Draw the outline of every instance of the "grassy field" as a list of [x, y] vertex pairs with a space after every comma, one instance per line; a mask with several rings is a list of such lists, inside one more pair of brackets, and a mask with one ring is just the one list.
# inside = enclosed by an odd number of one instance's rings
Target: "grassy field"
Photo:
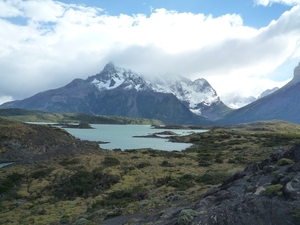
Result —
[[192, 142], [193, 146], [181, 152], [175, 151], [171, 152], [148, 149], [121, 151], [112, 151], [100, 149], [91, 152], [68, 155], [61, 155], [45, 161], [22, 165], [14, 165], [0, 169], [0, 224], [59, 224], [60, 220], [74, 222], [82, 217], [90, 221], [90, 224], [95, 224], [112, 217], [140, 212], [152, 213], [158, 211], [166, 214], [164, 208], [183, 206], [200, 199], [202, 194], [221, 183], [223, 179], [251, 163], [260, 161], [266, 158], [272, 153], [286, 150], [293, 146], [300, 141], [300, 125], [278, 121], [269, 121], [225, 127], [214, 127], [209, 132], [194, 134], [183, 137], [176, 136], [171, 141]]

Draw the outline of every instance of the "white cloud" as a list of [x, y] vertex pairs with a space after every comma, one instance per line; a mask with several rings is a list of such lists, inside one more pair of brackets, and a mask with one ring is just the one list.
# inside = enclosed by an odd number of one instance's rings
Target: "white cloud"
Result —
[[21, 10], [20, 10], [12, 4], [16, 3], [16, 1], [6, 0], [8, 1], [3, 0], [5, 1], [0, 1], [0, 17], [11, 17], [22, 16], [23, 14]]
[[295, 5], [300, 4], [300, 0], [256, 0], [256, 4], [265, 6], [272, 5], [274, 3], [278, 3], [288, 5]]
[[6, 102], [8, 102], [13, 100], [12, 96], [0, 96], [0, 105]]
[[[149, 76], [159, 76], [167, 74], [180, 74], [193, 79], [201, 77], [206, 78], [220, 94], [225, 93], [232, 89], [237, 90], [248, 90], [248, 92], [259, 92], [255, 88], [249, 89], [242, 87], [256, 86], [261, 82], [270, 88], [272, 78], [270, 74], [280, 65], [292, 57], [299, 58], [297, 51], [300, 47], [300, 10], [298, 5], [282, 15], [278, 20], [271, 23], [266, 27], [257, 29], [245, 26], [241, 16], [236, 14], [228, 14], [218, 17], [213, 17], [209, 15], [176, 12], [163, 9], [156, 9], [148, 16], [140, 14], [131, 16], [122, 14], [118, 16], [111, 16], [98, 8], [86, 7], [82, 5], [66, 4], [57, 1], [45, 0], [39, 0], [26, 1], [13, 0], [0, 2], [0, 64], [1, 72], [0, 95], [11, 96], [16, 99], [24, 98], [44, 90], [63, 86], [75, 78], [85, 78], [100, 71], [107, 62], [111, 61]], [[25, 20], [25, 25], [12, 24], [7, 17], [16, 17]]]

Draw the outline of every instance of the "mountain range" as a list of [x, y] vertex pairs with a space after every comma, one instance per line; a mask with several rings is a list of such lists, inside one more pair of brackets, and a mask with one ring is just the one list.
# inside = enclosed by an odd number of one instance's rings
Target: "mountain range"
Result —
[[108, 63], [101, 72], [86, 79], [76, 79], [61, 88], [44, 91], [26, 99], [9, 102], [2, 104], [0, 108], [20, 108], [50, 112], [65, 113], [69, 112], [80, 113], [95, 115], [102, 115], [157, 119], [162, 121], [167, 124], [192, 124], [197, 125], [232, 124], [257, 121], [258, 120], [284, 120], [296, 123], [300, 123], [300, 104], [296, 104], [300, 101], [300, 62], [294, 71], [294, 78], [287, 84], [283, 87], [279, 89], [268, 90], [253, 102], [241, 108], [234, 110], [225, 105], [220, 99], [216, 92], [208, 82], [202, 78], [193, 81], [180, 76], [170, 76], [150, 81], [128, 69], [115, 66], [113, 63]]
[[130, 70], [118, 67], [112, 63], [108, 63], [100, 73], [85, 79], [76, 79], [65, 86], [60, 88], [41, 92], [27, 99], [14, 101], [2, 104], [0, 108], [20, 108], [50, 112], [55, 112], [62, 113], [71, 112], [101, 115], [136, 117], [140, 117], [158, 119], [169, 124], [209, 124], [213, 120], [220, 118], [225, 114], [231, 110], [221, 101], [216, 92], [205, 79], [198, 79], [194, 81], [178, 76], [161, 79], [152, 82], [135, 73]]
[[261, 120], [272, 120], [276, 119], [283, 120], [295, 123], [300, 123], [300, 118], [299, 114], [300, 110], [300, 71], [300, 63], [294, 70], [294, 76], [292, 80], [284, 86], [276, 91], [270, 94], [255, 101], [250, 104], [238, 109], [231, 112], [226, 115], [220, 120], [218, 122], [222, 124], [232, 124], [250, 122]]
[[238, 93], [230, 93], [222, 96], [222, 101], [229, 107], [233, 109], [237, 109], [245, 106], [255, 101], [272, 93], [278, 90], [279, 89], [278, 87], [274, 87], [274, 88], [263, 91], [257, 98], [253, 96], [246, 96], [248, 97], [242, 96]]

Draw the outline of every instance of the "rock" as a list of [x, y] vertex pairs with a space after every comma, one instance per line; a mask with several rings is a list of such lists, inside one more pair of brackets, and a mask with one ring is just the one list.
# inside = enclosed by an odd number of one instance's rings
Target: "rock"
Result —
[[288, 199], [295, 200], [299, 198], [300, 190], [300, 183], [299, 179], [295, 178], [289, 182], [285, 185], [284, 192], [284, 194]]

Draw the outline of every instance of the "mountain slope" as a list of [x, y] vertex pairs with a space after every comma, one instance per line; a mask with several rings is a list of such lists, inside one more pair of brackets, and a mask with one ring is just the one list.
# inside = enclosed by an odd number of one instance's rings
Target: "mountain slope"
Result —
[[65, 86], [57, 89], [45, 91], [23, 100], [5, 103], [0, 108], [20, 108], [50, 112], [54, 112], [63, 113], [70, 112], [107, 115], [158, 119], [169, 124], [209, 124], [210, 122], [206, 118], [198, 116], [192, 113], [186, 105], [177, 98], [174, 94], [165, 92], [156, 92], [154, 85], [131, 71], [122, 68], [116, 67], [109, 62], [99, 74], [89, 77], [85, 80], [81, 79], [76, 79]]
[[229, 124], [249, 122], [260, 120], [270, 120], [275, 119], [284, 120], [296, 123], [300, 123], [300, 118], [299, 114], [300, 110], [300, 72], [300, 62], [299, 65], [295, 68], [294, 73], [294, 77], [288, 84], [269, 95], [266, 96], [246, 106], [236, 110], [228, 114], [221, 120], [219, 122], [223, 124]]
[[231, 111], [220, 99], [216, 92], [212, 87], [206, 80], [202, 78], [192, 81], [186, 78], [179, 76], [175, 77], [162, 79], [155, 82], [152, 88], [157, 92], [168, 93], [172, 93], [194, 113], [194, 114], [203, 116], [208, 118], [214, 120], [221, 117], [225, 114]]

